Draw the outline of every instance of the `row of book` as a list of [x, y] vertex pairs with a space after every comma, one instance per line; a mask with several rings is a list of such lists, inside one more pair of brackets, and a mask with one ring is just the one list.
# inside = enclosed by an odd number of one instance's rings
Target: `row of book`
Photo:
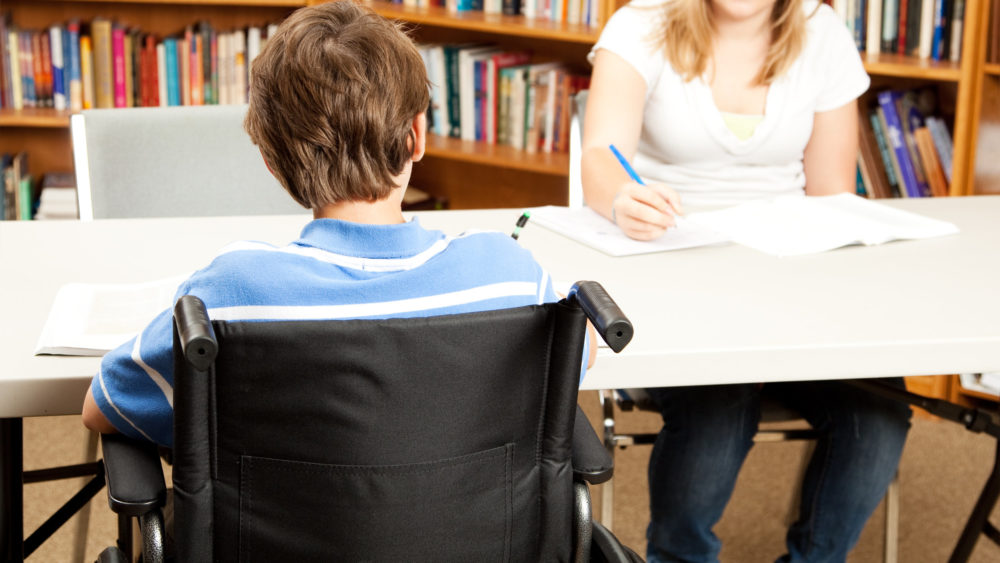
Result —
[[963, 27], [966, 0], [824, 0], [840, 15], [851, 32], [859, 50], [872, 54], [886, 53], [913, 56], [923, 59], [959, 61], [961, 56]]
[[953, 146], [950, 133], [944, 120], [932, 114], [935, 104], [933, 91], [929, 89], [903, 91], [887, 90], [877, 93], [876, 102], [870, 107], [860, 106], [860, 126], [857, 191], [874, 198], [897, 197], [936, 197], [948, 195], [952, 172], [952, 156]]
[[588, 86], [589, 77], [574, 74], [557, 62], [532, 62], [532, 53], [526, 50], [510, 51], [491, 45], [463, 44], [434, 44], [418, 46], [426, 66], [431, 87], [431, 103], [428, 109], [429, 131], [439, 135], [509, 146], [529, 152], [567, 152], [572, 95]]
[[249, 65], [275, 29], [275, 24], [218, 32], [207, 22], [199, 22], [163, 39], [139, 29], [103, 18], [96, 18], [87, 23], [74, 20], [42, 30], [22, 29], [0, 16], [0, 107], [17, 109], [34, 107], [78, 110], [95, 108], [246, 103]]
[[443, 7], [454, 13], [476, 11], [482, 12], [486, 14], [521, 15], [528, 19], [535, 19], [597, 27], [603, 23], [605, 15], [601, 13], [603, 3], [599, 0], [391, 0], [394, 3], [415, 8], [430, 7]]

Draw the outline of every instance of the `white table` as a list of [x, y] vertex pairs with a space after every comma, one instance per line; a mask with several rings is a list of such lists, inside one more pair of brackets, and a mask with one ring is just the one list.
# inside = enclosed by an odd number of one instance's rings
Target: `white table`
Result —
[[[602, 283], [635, 325], [635, 339], [620, 356], [603, 349], [582, 387], [586, 389], [937, 374], [1000, 370], [1000, 196], [892, 201], [888, 204], [958, 224], [961, 234], [922, 241], [900, 241], [874, 247], [849, 247], [815, 255], [779, 258], [733, 244], [622, 258], [609, 257], [528, 222], [519, 239], [559, 282], [593, 279]], [[232, 240], [252, 239], [281, 244], [295, 239], [310, 216], [116, 220], [89, 222], [0, 222], [0, 299], [0, 351], [4, 361], [0, 377], [0, 418], [79, 413], [86, 387], [98, 368], [98, 358], [36, 357], [32, 352], [57, 289], [66, 282], [138, 282], [170, 277], [206, 265], [217, 250]], [[419, 212], [422, 224], [454, 234], [470, 228], [511, 231], [521, 210]]]

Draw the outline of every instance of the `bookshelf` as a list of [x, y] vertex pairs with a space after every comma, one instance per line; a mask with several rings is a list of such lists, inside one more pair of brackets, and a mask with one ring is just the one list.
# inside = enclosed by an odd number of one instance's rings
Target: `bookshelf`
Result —
[[[963, 56], [960, 63], [931, 61], [892, 54], [862, 55], [866, 69], [873, 78], [872, 93], [881, 87], [901, 87], [936, 84], [953, 110], [954, 168], [951, 195], [1000, 191], [1000, 174], [982, 170], [988, 159], [977, 159], [976, 143], [983, 135], [991, 138], [1000, 122], [997, 99], [1000, 94], [1000, 63], [985, 64], [989, 9], [984, 1], [969, 1], [964, 20], [980, 24], [963, 26]], [[432, 135], [425, 160], [414, 169], [413, 185], [449, 200], [453, 208], [511, 207], [565, 203], [569, 161], [564, 153], [528, 153], [511, 148]], [[98, 16], [113, 18], [165, 36], [199, 20], [207, 20], [220, 29], [277, 22], [295, 9], [320, 0], [5, 0], [4, 9], [21, 28], [41, 28], [73, 18], [88, 20]], [[480, 12], [452, 13], [441, 7], [413, 7], [384, 0], [361, 0], [382, 15], [406, 23], [417, 41], [428, 43], [486, 42], [508, 49], [531, 49], [537, 60], [559, 60], [576, 73], [589, 73], [586, 55], [600, 33], [598, 28], [513, 16], [484, 14]], [[38, 109], [17, 111], [0, 109], [0, 151], [29, 150], [32, 171], [36, 176], [50, 170], [72, 170], [69, 113]], [[624, 0], [601, 0], [600, 9], [604, 15], [613, 11]]]

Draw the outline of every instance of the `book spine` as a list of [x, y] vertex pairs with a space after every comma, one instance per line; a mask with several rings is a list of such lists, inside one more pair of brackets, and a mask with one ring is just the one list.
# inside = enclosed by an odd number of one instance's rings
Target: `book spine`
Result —
[[895, 48], [895, 52], [898, 54], [905, 54], [908, 29], [908, 13], [910, 0], [899, 0], [899, 17], [897, 37]]
[[521, 11], [521, 0], [502, 0], [502, 13], [505, 15], [520, 15]]
[[[950, 61], [957, 63], [960, 62], [962, 47], [962, 38], [964, 23], [964, 18], [965, 0], [954, 0], [951, 22], [951, 40], [949, 56]], [[1000, 7], [995, 7], [992, 9], [1000, 9]], [[925, 2], [930, 0], [924, 0]]]
[[[9, 58], [7, 46], [8, 28], [6, 15], [0, 13], [0, 108], [8, 108], [12, 107], [12, 93], [10, 85], [10, 75]], [[3, 170], [2, 165], [0, 165], [0, 175]]]
[[31, 32], [23, 31], [20, 34], [21, 69], [22, 75], [24, 103], [26, 107], [36, 107], [36, 94], [35, 75], [32, 49]]
[[921, 197], [923, 194], [917, 182], [914, 169], [904, 137], [900, 117], [896, 109], [895, 102], [896, 93], [889, 91], [883, 91], [878, 94], [877, 98], [886, 122], [886, 136], [898, 162], [903, 186], [907, 197]]
[[15, 110], [19, 110], [24, 107], [23, 92], [23, 83], [21, 75], [19, 33], [17, 29], [12, 27], [8, 31], [7, 37], [8, 53], [11, 77], [10, 84], [12, 101], [11, 105]]
[[[234, 84], [233, 88], [234, 100], [236, 104], [242, 104], [247, 103], [248, 97], [247, 86], [248, 82], [248, 65], [252, 63], [252, 58], [247, 58], [257, 54], [251, 50], [251, 35], [246, 35], [246, 42], [244, 39], [244, 32], [241, 30], [236, 30], [233, 45], [234, 54], [233, 57], [233, 64]], [[259, 29], [257, 29], [256, 49], [259, 53]]]
[[898, 27], [899, 19], [898, 14], [899, 0], [883, 0], [883, 8], [881, 38], [882, 39], [881, 50], [887, 53], [891, 53], [895, 52], [895, 43], [898, 38]]
[[169, 101], [169, 96], [167, 74], [166, 66], [167, 50], [164, 43], [160, 42], [156, 46], [157, 90], [158, 92], [157, 105], [161, 107], [167, 106]]
[[96, 107], [96, 93], [93, 51], [91, 42], [93, 38], [85, 35], [80, 37], [81, 85], [82, 83], [82, 109], [90, 109]]
[[865, 50], [868, 54], [873, 55], [879, 54], [881, 49], [880, 32], [882, 25], [882, 10], [883, 12], [882, 0], [868, 0], [867, 5], [867, 18], [865, 44]]
[[934, 117], [930, 117], [927, 121], [927, 125], [930, 131], [943, 171], [950, 185], [952, 174], [952, 169], [953, 149], [951, 137], [945, 124], [940, 118]]
[[64, 65], [63, 30], [57, 26], [51, 26], [49, 29], [49, 43], [51, 54], [53, 86], [53, 105], [55, 109], [61, 111], [67, 108], [67, 100], [66, 89], [64, 81]]
[[447, 96], [449, 121], [450, 125], [449, 136], [454, 137], [461, 137], [461, 111], [459, 91], [459, 69], [457, 48], [453, 47], [445, 47], [445, 58], [447, 77], [448, 91]]
[[944, 0], [934, 0], [934, 26], [932, 40], [932, 49], [931, 58], [937, 61], [941, 60], [943, 54], [944, 42], [944, 31], [946, 23], [945, 8], [945, 4]]
[[886, 178], [891, 190], [898, 192], [899, 190], [898, 179], [884, 134], [879, 119], [878, 113], [873, 111], [869, 115], [869, 119], [872, 127], [873, 135], [876, 141], [876, 145], [886, 173]]
[[80, 44], [81, 39], [80, 35], [79, 22], [74, 20], [69, 22], [66, 27], [67, 33], [67, 40], [69, 51], [69, 106], [72, 111], [78, 111], [83, 109], [83, 91]]
[[114, 100], [113, 105], [118, 108], [127, 107], [126, 94], [126, 78], [124, 36], [124, 30], [118, 26], [113, 26], [111, 33], [111, 41], [113, 69]]
[[111, 41], [111, 26], [110, 21], [102, 19], [94, 19], [91, 24], [94, 80], [95, 92], [95, 108], [110, 108], [115, 106], [114, 93], [112, 48]]
[[42, 99], [44, 107], [50, 108], [54, 107], [54, 93], [55, 73], [52, 64], [51, 36], [48, 30], [35, 34], [38, 38], [39, 48], [39, 62], [43, 85], [43, 92]]

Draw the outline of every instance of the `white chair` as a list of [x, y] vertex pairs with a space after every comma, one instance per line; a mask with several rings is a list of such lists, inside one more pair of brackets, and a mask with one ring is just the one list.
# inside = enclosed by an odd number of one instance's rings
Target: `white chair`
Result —
[[305, 212], [303, 208], [294, 202], [268, 170], [258, 149], [241, 126], [248, 106], [214, 105], [86, 110], [71, 117], [71, 126], [81, 220], [112, 218], [286, 214]]

